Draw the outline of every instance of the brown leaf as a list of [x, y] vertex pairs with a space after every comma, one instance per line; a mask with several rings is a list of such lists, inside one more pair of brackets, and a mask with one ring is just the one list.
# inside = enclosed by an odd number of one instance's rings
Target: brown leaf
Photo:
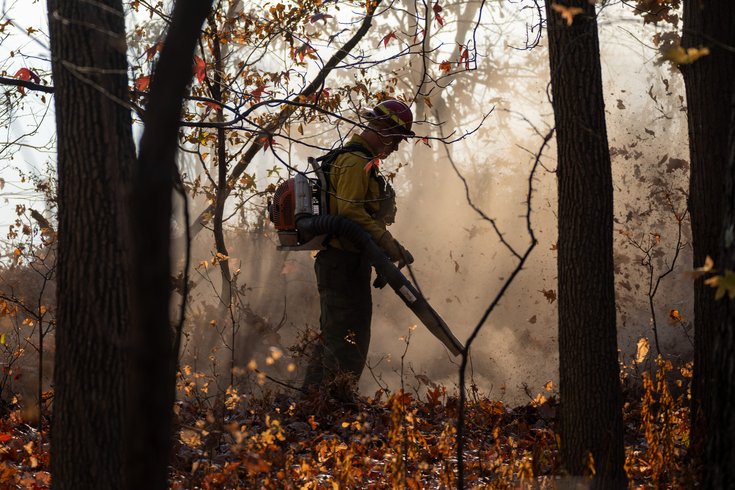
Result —
[[678, 309], [670, 309], [669, 313], [668, 314], [669, 318], [673, 321], [681, 322], [685, 320], [684, 319]]
[[557, 298], [557, 294], [556, 294], [555, 290], [551, 289], [549, 290], [539, 290], [544, 296], [550, 304], [554, 302]]

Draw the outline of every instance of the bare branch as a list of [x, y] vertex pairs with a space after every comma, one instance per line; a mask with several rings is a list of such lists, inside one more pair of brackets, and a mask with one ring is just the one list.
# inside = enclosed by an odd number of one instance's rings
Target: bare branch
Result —
[[47, 93], [54, 93], [54, 87], [40, 84], [36, 83], [26, 80], [20, 80], [18, 79], [0, 76], [0, 84], [4, 85], [8, 85], [22, 87], [26, 88], [30, 90], [39, 91]]
[[[338, 52], [333, 55], [307, 87], [301, 92], [300, 97], [309, 97], [322, 87], [326, 78], [331, 72], [350, 52], [367, 33], [371, 26], [374, 13], [382, 1], [378, 0], [366, 16], [357, 32], [352, 37]], [[228, 179], [227, 186], [222, 195], [225, 200], [235, 186], [240, 176], [247, 168], [254, 157], [263, 148], [263, 139], [255, 138], [246, 152], [240, 160], [233, 168]], [[285, 123], [295, 110], [295, 106], [289, 105], [281, 110], [264, 129], [262, 134], [267, 136], [271, 134]], [[207, 221], [206, 217], [213, 215], [216, 204], [210, 204], [205, 210], [200, 213], [192, 226], [191, 235], [196, 236], [203, 228]]]
[[533, 181], [537, 170], [540, 165], [540, 160], [543, 152], [553, 135], [556, 128], [552, 128], [545, 136], [536, 156], [534, 163], [528, 178], [526, 225], [530, 241], [528, 246], [520, 258], [518, 263], [503, 284], [471, 333], [462, 352], [462, 359], [460, 367], [459, 380], [460, 400], [457, 429], [458, 488], [464, 488], [464, 470], [463, 466], [464, 450], [464, 444], [463, 433], [464, 427], [466, 394], [465, 389], [465, 380], [470, 348], [489, 316], [495, 309], [515, 278], [519, 274], [537, 243], [531, 221], [533, 186]]

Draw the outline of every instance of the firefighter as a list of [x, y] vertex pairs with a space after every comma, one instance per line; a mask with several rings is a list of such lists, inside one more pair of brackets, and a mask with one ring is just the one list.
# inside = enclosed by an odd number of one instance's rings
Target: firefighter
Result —
[[[338, 236], [327, 238], [326, 249], [316, 254], [315, 269], [320, 300], [320, 337], [308, 366], [303, 388], [307, 391], [314, 388], [328, 385], [333, 396], [346, 402], [353, 401], [359, 378], [365, 366], [370, 339], [372, 305], [370, 281], [371, 277], [371, 264], [352, 244]], [[394, 221], [396, 209], [393, 189], [380, 174], [378, 163], [396, 151], [403, 140], [416, 135], [412, 130], [413, 116], [409, 107], [399, 100], [385, 100], [364, 115], [368, 126], [361, 132], [352, 136], [348, 144], [328, 155], [322, 166], [328, 179], [329, 191], [329, 213], [344, 216], [361, 226], [383, 250], [391, 261], [400, 265], [413, 263], [413, 257], [385, 228]]]

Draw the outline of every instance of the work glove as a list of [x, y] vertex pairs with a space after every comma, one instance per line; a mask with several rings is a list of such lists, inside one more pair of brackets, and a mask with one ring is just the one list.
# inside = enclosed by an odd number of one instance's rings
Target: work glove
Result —
[[414, 262], [414, 258], [411, 253], [396, 240], [392, 236], [387, 230], [377, 244], [384, 250], [386, 254], [392, 262], [398, 262], [400, 267], [407, 264], [411, 264]]

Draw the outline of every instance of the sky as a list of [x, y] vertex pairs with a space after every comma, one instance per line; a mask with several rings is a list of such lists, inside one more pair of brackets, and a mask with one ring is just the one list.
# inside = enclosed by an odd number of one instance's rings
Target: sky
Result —
[[[35, 94], [26, 98], [15, 111], [11, 126], [0, 129], [0, 176], [4, 181], [4, 187], [0, 191], [0, 230], [5, 230], [16, 219], [15, 208], [17, 204], [27, 204], [44, 210], [45, 205], [41, 196], [23, 183], [17, 170], [43, 172], [54, 159], [53, 143], [54, 123], [53, 104], [40, 102], [40, 96]], [[20, 68], [28, 68], [41, 73], [50, 71], [45, 8], [45, 2], [33, 1], [4, 1], [2, 3], [2, 23], [11, 21], [0, 35], [0, 70], [11, 78]], [[16, 141], [23, 144], [16, 152], [8, 149], [6, 145]], [[44, 76], [45, 83], [52, 84], [49, 76]], [[30, 133], [35, 133], [24, 137], [19, 142], [17, 138]], [[4, 86], [3, 91], [17, 91]], [[5, 238], [5, 231], [0, 234], [0, 240]], [[5, 104], [3, 113], [9, 109]]]

